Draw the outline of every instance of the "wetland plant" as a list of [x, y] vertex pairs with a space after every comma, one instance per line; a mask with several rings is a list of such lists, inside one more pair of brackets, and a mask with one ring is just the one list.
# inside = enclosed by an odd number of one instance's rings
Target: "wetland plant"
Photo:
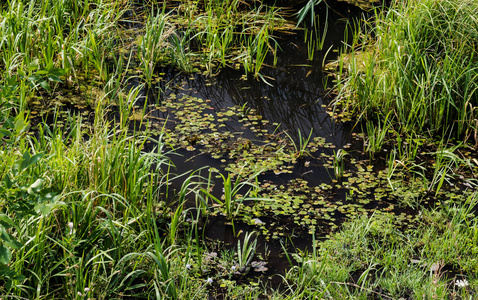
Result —
[[168, 19], [169, 15], [164, 13], [164, 11], [158, 11], [156, 16], [151, 17], [146, 23], [145, 34], [141, 37], [141, 41], [138, 47], [138, 54], [140, 61], [140, 66], [142, 67], [144, 79], [149, 88], [151, 86], [154, 71], [159, 62], [163, 59], [170, 47], [168, 40], [169, 36], [174, 33], [173, 26], [169, 24]]
[[256, 251], [257, 245], [257, 236], [252, 242], [252, 237], [255, 233], [253, 232], [249, 232], [251, 233], [245, 233], [242, 245], [240, 241], [237, 242], [238, 265], [238, 267], [240, 272], [245, 272], [247, 267], [249, 266], [253, 259]]
[[275, 57], [278, 45], [272, 34], [276, 30], [288, 30], [294, 27], [286, 22], [277, 8], [263, 5], [259, 5], [257, 8], [245, 7], [241, 1], [232, 0], [223, 2], [209, 1], [202, 6], [190, 2], [186, 2], [174, 12], [181, 15], [180, 20], [168, 17], [173, 13], [165, 13], [165, 6], [147, 21], [145, 33], [138, 46], [138, 52], [146, 83], [150, 86], [155, 67], [160, 61], [166, 64], [173, 64], [181, 70], [187, 72], [195, 70], [194, 66], [201, 64], [205, 66], [208, 74], [215, 74], [214, 68], [220, 65], [224, 66], [228, 63], [240, 62], [244, 67], [246, 74], [250, 73], [256, 78], [260, 77], [265, 81], [260, 71], [269, 52]]
[[256, 79], [260, 75], [259, 72], [263, 65], [269, 49], [269, 40], [276, 41], [272, 38], [268, 38], [270, 34], [267, 26], [263, 26], [257, 33], [242, 33], [247, 36], [245, 44], [245, 50], [243, 59], [243, 63], [246, 73], [251, 72]]
[[293, 155], [296, 158], [300, 159], [305, 158], [305, 157], [310, 155], [310, 152], [308, 148], [309, 143], [313, 133], [313, 129], [311, 129], [308, 136], [303, 136], [299, 128], [298, 131], [298, 141], [296, 142], [293, 137], [286, 132], [285, 133], [286, 135], [289, 139], [294, 148]]
[[300, 10], [297, 14], [297, 23], [300, 24], [304, 21], [308, 14], [310, 13], [310, 17], [311, 25], [314, 25], [315, 17], [315, 6], [318, 5], [324, 1], [322, 0], [309, 0]]
[[345, 151], [346, 150], [340, 149], [336, 152], [334, 149], [333, 163], [334, 175], [337, 180], [341, 180], [343, 177], [345, 169], [344, 166], [345, 164], [344, 157], [349, 154]]
[[[475, 234], [476, 216], [471, 212], [476, 204], [476, 195], [472, 195], [462, 204], [449, 206], [448, 213], [434, 210], [422, 212], [424, 216], [413, 235], [404, 234], [394, 227], [389, 217], [376, 213], [369, 217], [361, 217], [344, 224], [342, 230], [336, 233], [329, 239], [316, 245], [311, 253], [299, 253], [293, 255], [299, 264], [291, 268], [284, 277], [291, 298], [311, 299], [311, 295], [319, 295], [321, 299], [369, 299], [377, 296], [383, 299], [397, 299], [401, 297], [421, 298], [434, 297], [443, 299], [456, 292], [465, 296], [469, 291], [448, 289], [450, 282], [457, 278], [462, 278], [461, 272], [475, 264], [469, 261], [474, 245], [470, 247], [460, 244], [452, 245]], [[444, 276], [443, 267], [451, 264], [460, 269]], [[416, 242], [420, 242], [424, 247], [417, 252], [415, 248]], [[433, 222], [440, 222], [439, 226], [432, 226]], [[456, 251], [461, 254], [457, 258]], [[477, 275], [472, 275], [474, 281]], [[359, 279], [354, 279], [353, 274]]]
[[312, 24], [312, 29], [305, 28], [304, 31], [305, 31], [304, 38], [307, 45], [308, 54], [308, 58], [311, 62], [313, 59], [316, 51], [322, 51], [325, 40], [328, 28], [328, 8], [326, 8], [326, 15], [324, 27], [321, 33], [320, 28], [320, 16], [315, 17], [318, 19]]
[[[310, 253], [307, 251], [290, 254], [298, 263], [293, 265], [289, 258], [289, 260], [292, 267], [288, 270], [284, 277], [285, 284], [287, 289], [290, 294], [291, 300], [296, 298], [301, 299], [322, 299], [324, 295], [328, 296], [327, 298], [331, 299], [330, 293], [327, 292], [329, 284], [326, 284], [323, 279], [327, 261], [327, 253], [323, 258], [319, 253], [317, 247], [317, 243], [315, 238], [315, 234], [312, 234], [312, 250]], [[285, 252], [288, 258], [289, 254]]]
[[[203, 196], [211, 199], [215, 202], [221, 206], [227, 218], [231, 220], [235, 217], [244, 201], [253, 200], [260, 200], [260, 198], [248, 197], [252, 190], [259, 188], [252, 182], [262, 171], [253, 174], [248, 180], [243, 180], [239, 174], [236, 178], [234, 182], [229, 173], [226, 178], [223, 174], [219, 174], [222, 180], [223, 186], [223, 196], [219, 198], [211, 194], [210, 191], [203, 188], [199, 190]], [[244, 196], [239, 193], [244, 192], [246, 188]]]
[[455, 152], [461, 145], [456, 145], [450, 148], [445, 148], [444, 146], [440, 146], [438, 150], [430, 154], [435, 155], [435, 159], [433, 165], [433, 175], [428, 185], [428, 191], [434, 190], [436, 195], [440, 191], [445, 181], [451, 184], [456, 174], [453, 172], [464, 162]]
[[478, 34], [477, 19], [478, 5], [477, 1], [446, 0], [442, 1], [430, 0], [422, 1], [414, 0], [410, 1], [395, 1], [390, 9], [376, 11], [375, 20], [370, 25], [370, 34], [365, 35], [355, 34], [361, 37], [354, 46], [358, 50], [348, 55], [341, 55], [341, 60], [348, 73], [340, 79], [338, 100], [346, 109], [362, 118], [369, 118], [377, 113], [385, 119], [388, 115], [398, 132], [434, 135], [451, 132], [455, 138], [466, 139], [475, 137], [476, 127], [475, 123], [478, 101], [478, 53], [476, 49]]
[[391, 125], [388, 120], [390, 114], [388, 114], [384, 120], [385, 125], [383, 127], [380, 120], [378, 120], [378, 124], [368, 120], [366, 122], [366, 128], [367, 136], [365, 144], [366, 146], [366, 150], [369, 154], [372, 160], [373, 160], [375, 154], [381, 150], [385, 142], [386, 137], [389, 129]]

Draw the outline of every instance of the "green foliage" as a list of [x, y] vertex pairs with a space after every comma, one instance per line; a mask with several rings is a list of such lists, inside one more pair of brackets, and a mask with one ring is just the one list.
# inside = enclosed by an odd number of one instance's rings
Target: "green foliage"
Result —
[[[160, 167], [169, 163], [162, 153], [162, 142], [156, 140], [158, 152], [145, 153], [141, 151], [146, 139], [123, 135], [118, 131], [112, 131], [99, 120], [93, 134], [84, 140], [80, 118], [72, 118], [66, 123], [67, 133], [55, 125], [40, 125], [38, 138], [28, 135], [29, 124], [23, 112], [14, 117], [5, 116], [1, 124], [2, 142], [0, 146], [0, 279], [3, 283], [0, 292], [26, 298], [51, 297], [68, 294], [100, 298], [112, 298], [121, 294], [142, 295], [153, 293], [152, 286], [146, 283], [138, 283], [138, 278], [152, 281], [154, 277], [145, 257], [149, 247], [148, 226], [152, 219], [168, 215], [155, 211], [160, 208], [158, 190], [163, 175]], [[162, 236], [153, 236], [151, 241], [163, 242]], [[143, 207], [148, 207], [149, 215], [143, 212]], [[103, 118], [103, 114], [97, 113], [97, 119]]]
[[243, 65], [246, 74], [251, 73], [256, 78], [266, 79], [259, 73], [268, 54], [276, 55], [277, 42], [273, 36], [273, 31], [293, 28], [282, 17], [278, 8], [261, 5], [256, 8], [244, 7], [242, 2], [237, 0], [229, 0], [227, 1], [207, 1], [203, 6], [186, 1], [183, 8], [178, 10], [179, 17], [173, 16], [174, 12], [165, 13], [165, 8], [152, 13], [146, 25], [144, 34], [140, 39], [138, 54], [146, 83], [151, 86], [155, 68], [161, 63], [173, 65], [183, 71], [189, 73], [198, 70], [197, 66], [204, 65], [208, 74], [215, 74], [219, 66], [231, 65], [238, 62]]
[[144, 34], [138, 47], [138, 53], [144, 73], [146, 83], [150, 86], [152, 82], [153, 73], [158, 63], [163, 59], [162, 55], [165, 55], [170, 47], [167, 41], [168, 37], [173, 33], [172, 26], [167, 22], [168, 14], [163, 13], [165, 11], [159, 11], [156, 16], [151, 16], [146, 25], [145, 34]]
[[298, 19], [297, 23], [299, 24], [303, 22], [307, 15], [308, 14], [310, 14], [310, 19], [311, 25], [314, 25], [315, 17], [315, 6], [316, 6], [323, 2], [323, 0], [309, 0], [303, 8], [301, 8], [297, 15]]
[[444, 1], [428, 0], [421, 1], [396, 1], [390, 9], [376, 12], [375, 19], [366, 24], [371, 28], [365, 37], [356, 32], [357, 43], [353, 45], [357, 52], [341, 56], [341, 61], [348, 72], [339, 76], [339, 102], [346, 109], [362, 118], [371, 118], [377, 113], [383, 117], [388, 116], [397, 132], [411, 134], [415, 133], [435, 135], [449, 132], [458, 138], [469, 138], [476, 135], [476, 108], [478, 104], [478, 63], [476, 45], [478, 39], [477, 20], [478, 5], [476, 1], [464, 1], [448, 0]]
[[[203, 196], [211, 199], [215, 202], [221, 206], [227, 218], [231, 220], [235, 217], [244, 201], [255, 200], [266, 200], [255, 197], [249, 197], [249, 195], [253, 190], [258, 188], [252, 181], [262, 172], [260, 171], [250, 176], [247, 180], [243, 180], [240, 176], [237, 176], [235, 181], [232, 181], [231, 174], [229, 174], [226, 178], [223, 174], [219, 174], [222, 180], [223, 186], [223, 196], [220, 198], [213, 196], [210, 191], [203, 188], [200, 191]], [[244, 195], [240, 194], [240, 192], [244, 192]]]
[[[310, 299], [311, 295], [319, 295], [323, 299], [368, 299], [374, 297], [397, 299], [401, 297], [423, 298], [434, 297], [442, 299], [458, 295], [465, 297], [476, 292], [476, 272], [477, 261], [474, 257], [477, 250], [475, 225], [478, 219], [473, 212], [478, 196], [474, 194], [460, 204], [446, 204], [444, 210], [434, 210], [422, 211], [423, 219], [415, 228], [404, 233], [400, 232], [392, 223], [388, 215], [376, 213], [370, 217], [362, 217], [344, 224], [342, 229], [327, 240], [316, 245], [311, 253], [292, 254], [299, 264], [289, 270], [285, 277], [290, 292], [297, 299]], [[461, 287], [455, 282], [464, 277], [470, 282], [469, 286]], [[453, 267], [454, 271], [444, 276], [446, 268]]]
[[309, 143], [313, 133], [313, 129], [311, 129], [308, 136], [303, 136], [299, 128], [298, 130], [298, 142], [295, 142], [294, 138], [286, 132], [286, 136], [288, 137], [292, 144], [294, 148], [293, 154], [295, 158], [302, 159], [306, 157], [311, 155], [311, 154], [308, 148]]
[[346, 150], [340, 149], [336, 152], [334, 149], [334, 155], [333, 166], [335, 178], [338, 180], [341, 180], [344, 174], [344, 170], [345, 170], [344, 166], [345, 162], [344, 161], [344, 157], [349, 154], [345, 151]]
[[251, 241], [253, 233], [255, 232], [251, 232], [249, 233], [245, 233], [244, 239], [242, 244], [242, 246], [240, 241], [238, 241], [237, 245], [238, 261], [238, 265], [239, 269], [244, 269], [249, 266], [253, 259], [256, 251], [257, 245], [257, 238], [252, 241]]
[[[23, 243], [19, 240], [18, 235], [21, 225], [29, 219], [33, 217], [42, 216], [46, 217], [50, 215], [51, 211], [63, 205], [56, 192], [49, 189], [46, 183], [48, 179], [40, 175], [40, 170], [39, 163], [45, 155], [44, 153], [39, 153], [31, 155], [30, 151], [25, 149], [22, 155], [18, 154], [10, 157], [5, 157], [5, 151], [2, 156], [3, 161], [0, 167], [2, 174], [0, 177], [0, 205], [1, 209], [0, 216], [0, 279], [5, 281], [5, 289], [10, 290], [15, 281], [16, 282], [26, 279], [21, 268], [17, 269], [12, 267], [12, 250], [18, 250], [23, 247]], [[23, 113], [14, 118], [14, 124], [11, 119], [6, 121], [3, 125], [2, 134], [6, 141], [11, 145], [19, 145], [18, 137], [24, 133], [28, 125], [23, 118]]]

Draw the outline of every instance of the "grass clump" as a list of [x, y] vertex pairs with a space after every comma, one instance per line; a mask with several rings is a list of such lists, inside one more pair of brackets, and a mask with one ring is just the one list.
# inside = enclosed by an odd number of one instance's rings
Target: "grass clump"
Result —
[[422, 299], [471, 299], [477, 292], [476, 285], [477, 281], [476, 270], [478, 266], [476, 258], [477, 245], [476, 232], [477, 218], [474, 212], [478, 195], [474, 194], [461, 204], [445, 204], [440, 208], [422, 211], [421, 221], [414, 228], [404, 232], [393, 226], [390, 216], [376, 213], [370, 217], [358, 218], [343, 225], [343, 228], [329, 239], [317, 245], [311, 253], [293, 254], [300, 265], [292, 267], [286, 276], [290, 293], [297, 299], [309, 299], [313, 296], [319, 296], [323, 299], [397, 299], [401, 298]]
[[71, 0], [53, 1], [26, 1], [16, 0], [7, 2], [1, 6], [0, 31], [0, 49], [2, 49], [2, 57], [0, 64], [3, 70], [1, 75], [6, 77], [18, 75], [27, 80], [31, 85], [50, 92], [60, 80], [60, 77], [65, 76], [75, 79], [79, 72], [94, 70], [103, 81], [107, 80], [106, 60], [114, 47], [112, 31], [116, 26], [119, 18], [124, 12], [124, 7], [113, 1], [90, 1], [85, 3]]
[[434, 135], [448, 133], [460, 138], [474, 138], [477, 143], [478, 67], [478, 2], [469, 0], [464, 1], [450, 0], [429, 0], [421, 1], [395, 1], [389, 9], [376, 13], [375, 19], [368, 24], [372, 28], [365, 37], [356, 35], [355, 52], [341, 57], [340, 65], [348, 72], [340, 74], [338, 82], [339, 97], [337, 101], [349, 112], [359, 116], [359, 119], [386, 116], [392, 112], [388, 120], [393, 120], [398, 132]]
[[[185, 184], [178, 193], [161, 194], [169, 183], [169, 160], [163, 152], [164, 143], [150, 138], [132, 135], [125, 129], [103, 120], [104, 115], [98, 107], [94, 127], [83, 130], [81, 117], [71, 117], [61, 130], [57, 125], [38, 125], [38, 135], [26, 134], [30, 124], [24, 113], [0, 122], [1, 136], [0, 153], [0, 295], [26, 299], [59, 298], [69, 295], [75, 299], [118, 299], [126, 297], [137, 299], [196, 299], [206, 297], [206, 281], [196, 272], [201, 266], [193, 263], [193, 258], [205, 251], [201, 241], [196, 248], [187, 242], [194, 238], [193, 231], [183, 226], [186, 212], [181, 209], [173, 224], [171, 203], [182, 208], [183, 195], [195, 188], [195, 184]], [[155, 144], [154, 151], [146, 152], [142, 150], [147, 141]]]
[[202, 3], [193, 3], [189, 1], [181, 1], [177, 8], [171, 9], [167, 5], [149, 15], [143, 35], [139, 38], [138, 49], [139, 63], [145, 74], [144, 78], [147, 84], [151, 85], [155, 68], [160, 65], [172, 65], [182, 71], [190, 73], [201, 71], [206, 74], [217, 74], [222, 67], [231, 66], [236, 68], [243, 67], [246, 74], [251, 74], [256, 78], [264, 79], [260, 73], [261, 68], [266, 64], [266, 58], [270, 56], [275, 57], [278, 49], [278, 43], [274, 34], [280, 31], [288, 31], [294, 28], [292, 22], [287, 22], [284, 18], [285, 14], [274, 6], [260, 5], [255, 6], [239, 0], [230, 0], [226, 1], [206, 1]]

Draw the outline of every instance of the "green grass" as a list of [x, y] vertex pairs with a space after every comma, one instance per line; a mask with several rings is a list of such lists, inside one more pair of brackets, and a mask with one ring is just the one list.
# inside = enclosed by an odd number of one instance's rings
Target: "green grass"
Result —
[[[245, 179], [221, 174], [218, 182], [225, 187], [222, 195], [211, 195], [213, 177], [203, 178], [198, 169], [182, 175], [173, 174], [167, 143], [129, 130], [131, 120], [136, 119], [135, 104], [141, 96], [143, 85], [124, 90], [133, 68], [139, 67], [146, 85], [152, 87], [158, 66], [167, 63], [187, 72], [193, 71], [192, 64], [202, 65], [210, 73], [229, 64], [241, 63], [247, 72], [258, 79], [267, 55], [277, 52], [274, 31], [288, 26], [276, 8], [259, 5], [244, 12], [245, 2], [239, 1], [181, 2], [189, 5], [175, 14], [156, 9], [145, 22], [146, 26], [137, 41], [138, 50], [126, 58], [118, 54], [123, 44], [123, 33], [117, 29], [130, 2], [104, 1], [17, 1], [2, 3], [0, 24], [0, 297], [23, 299], [199, 299], [224, 295], [238, 299], [255, 299], [266, 296], [272, 299], [355, 299], [412, 297], [417, 299], [442, 298], [473, 298], [477, 291], [477, 219], [475, 215], [477, 194], [438, 203], [435, 208], [423, 209], [418, 202], [412, 204], [421, 211], [420, 221], [407, 229], [397, 228], [391, 216], [379, 213], [349, 221], [326, 239], [315, 237], [310, 250], [284, 254], [293, 262], [283, 278], [283, 287], [274, 289], [261, 286], [254, 277], [243, 285], [232, 267], [248, 268], [255, 257], [259, 258], [259, 239], [248, 233], [229, 249], [222, 249], [215, 259], [210, 244], [206, 243], [201, 227], [212, 211], [223, 213], [228, 221], [235, 220], [247, 201], [272, 201], [260, 198], [259, 172]], [[441, 98], [429, 103], [404, 103], [396, 107], [381, 103], [388, 91], [364, 106], [363, 116], [376, 116], [379, 107], [392, 112], [379, 129], [369, 126], [369, 151], [376, 154], [387, 141], [384, 131], [397, 132], [427, 130], [434, 133], [456, 129], [457, 135], [473, 137], [475, 128], [469, 113], [474, 112], [475, 90], [474, 64], [474, 45], [464, 37], [474, 38], [476, 26], [461, 26], [476, 19], [470, 14], [477, 7], [470, 1], [464, 6], [444, 1], [427, 9], [433, 24], [446, 24], [452, 27], [438, 26], [440, 32], [455, 33], [451, 49], [440, 45], [447, 40], [432, 32], [433, 26], [409, 27], [424, 34], [433, 45], [410, 44], [401, 60], [419, 71], [400, 81], [406, 88], [398, 88], [398, 82], [390, 85], [405, 98], [392, 98], [412, 100], [414, 94], [424, 98], [442, 93], [454, 98], [454, 102], [446, 104]], [[436, 194], [460, 175], [456, 168], [474, 169], [473, 162], [457, 154], [457, 147], [444, 143], [425, 154], [436, 163], [427, 175], [415, 161], [424, 137], [417, 133], [397, 138], [398, 147], [389, 157], [389, 183], [397, 188], [403, 183], [393, 181], [400, 168], [413, 170], [427, 192]], [[54, 121], [47, 124], [30, 111], [32, 103], [38, 100], [52, 108], [57, 96], [72, 90], [82, 93], [81, 84], [87, 84], [91, 122], [71, 112], [62, 115], [60, 107], [51, 112]], [[342, 86], [364, 79], [360, 91], [341, 90], [342, 100], [353, 101], [347, 95], [371, 95], [373, 88], [391, 82], [382, 70], [391, 70], [383, 56], [343, 82]], [[295, 158], [307, 158], [311, 136], [300, 134], [293, 152]], [[333, 165], [337, 181], [344, 177], [344, 160], [350, 156], [341, 149], [335, 152]], [[443, 111], [443, 117], [430, 118], [414, 108], [428, 106], [436, 111]], [[365, 51], [363, 57], [373, 59], [386, 50]], [[432, 91], [412, 91], [412, 85], [434, 87]], [[451, 14], [453, 22], [440, 23], [444, 11]], [[407, 16], [420, 16], [415, 6], [410, 6]], [[182, 181], [176, 191], [170, 185], [173, 179]], [[349, 101], [348, 109], [360, 112], [360, 107]], [[439, 83], [448, 78], [456, 78], [457, 84]], [[111, 119], [110, 104], [115, 106], [116, 119]], [[449, 66], [435, 74], [432, 66]], [[377, 22], [377, 30], [387, 31], [384, 23]], [[465, 288], [457, 284], [464, 278], [470, 283]], [[398, 12], [397, 8], [388, 12], [400, 21]], [[426, 8], [429, 2], [412, 3]], [[462, 50], [470, 59], [462, 62]], [[369, 47], [381, 46], [379, 40]], [[405, 117], [398, 112], [408, 110]]]
[[[417, 227], [405, 231], [397, 230], [389, 216], [376, 213], [370, 217], [363, 217], [344, 224], [342, 229], [327, 240], [318, 243], [311, 253], [293, 254], [299, 263], [286, 274], [285, 278], [291, 293], [298, 299], [307, 299], [317, 294], [324, 299], [368, 299], [372, 298], [387, 299], [411, 298], [416, 299], [471, 299], [477, 292], [477, 278], [476, 273], [478, 262], [475, 257], [477, 249], [476, 225], [478, 218], [472, 211], [476, 205], [477, 195], [473, 194], [462, 204], [444, 204], [444, 209], [434, 210], [423, 210], [421, 220]], [[465, 278], [470, 285], [461, 288], [456, 282]]]
[[208, 1], [203, 5], [193, 4], [189, 1], [182, 1], [183, 8], [166, 13], [164, 8], [155, 12], [150, 16], [141, 40], [138, 53], [146, 82], [149, 86], [156, 66], [160, 63], [173, 65], [182, 71], [190, 73], [198, 70], [199, 67], [206, 68], [205, 73], [215, 75], [221, 67], [237, 65], [242, 65], [246, 74], [251, 74], [256, 78], [261, 78], [260, 71], [268, 55], [276, 56], [277, 42], [272, 32], [280, 30], [289, 30], [293, 28], [292, 22], [286, 22], [279, 9], [262, 5], [255, 8], [237, 0], [229, 0], [227, 1]]
[[446, 134], [472, 141], [476, 135], [476, 107], [478, 103], [478, 65], [476, 43], [478, 39], [477, 20], [478, 5], [476, 1], [436, 0], [420, 1], [395, 1], [390, 8], [377, 11], [374, 19], [366, 23], [370, 31], [365, 35], [356, 34], [356, 43], [351, 46], [360, 51], [342, 56], [341, 63], [348, 71], [340, 75], [338, 82], [339, 95], [338, 101], [345, 110], [362, 118], [374, 118], [376, 113], [385, 117], [391, 112], [390, 118], [393, 122], [397, 132], [412, 135], [416, 133], [431, 136]]
[[[223, 209], [225, 216], [232, 221], [245, 201], [252, 201], [263, 200], [268, 201], [271, 199], [262, 199], [256, 196], [259, 188], [256, 183], [253, 183], [262, 170], [252, 175], [248, 179], [244, 180], [241, 176], [237, 176], [235, 180], [232, 179], [231, 174], [228, 174], [227, 177], [222, 174], [218, 174], [222, 180], [223, 190], [223, 195], [219, 198], [211, 194], [211, 191], [204, 188], [200, 189], [200, 193], [199, 197], [201, 198], [203, 203], [208, 203], [208, 199], [212, 200]], [[211, 187], [210, 177], [209, 175], [208, 186]]]

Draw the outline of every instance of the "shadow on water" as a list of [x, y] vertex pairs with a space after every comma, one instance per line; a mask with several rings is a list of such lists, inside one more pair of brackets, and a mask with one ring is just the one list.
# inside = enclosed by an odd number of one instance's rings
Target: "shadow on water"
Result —
[[[166, 100], [173, 92], [178, 98], [185, 95], [207, 100], [212, 109], [216, 112], [235, 106], [254, 109], [263, 119], [280, 124], [279, 132], [286, 133], [297, 143], [299, 139], [299, 132], [303, 135], [308, 135], [312, 130], [312, 137], [322, 137], [338, 150], [351, 142], [351, 125], [336, 122], [327, 112], [327, 106], [332, 99], [327, 93], [327, 74], [323, 73], [322, 62], [336, 58], [335, 50], [342, 46], [347, 20], [342, 19], [342, 15], [329, 11], [328, 31], [323, 50], [315, 52], [313, 61], [309, 60], [302, 30], [278, 37], [281, 50], [278, 54], [276, 67], [266, 67], [260, 72], [267, 81], [244, 77], [244, 70], [229, 68], [222, 69], [216, 76], [208, 77], [198, 74], [184, 74], [167, 67], [159, 71], [163, 79], [149, 91], [144, 91], [146, 97], [136, 105], [141, 106]], [[283, 244], [292, 252], [294, 248], [305, 249], [310, 247], [312, 240], [306, 229], [299, 227], [287, 218], [283, 218], [283, 227], [291, 227], [285, 230], [289, 235], [278, 240], [266, 241], [260, 238], [258, 252], [267, 257], [269, 271], [262, 275], [263, 279], [273, 285], [279, 284], [280, 278], [271, 279], [269, 276], [282, 273], [290, 265], [283, 253]], [[315, 157], [310, 157], [306, 164], [300, 159], [289, 174], [276, 175], [270, 171], [259, 176], [260, 182], [269, 182], [277, 184], [284, 184], [296, 178], [303, 178], [313, 187], [324, 183], [328, 184], [332, 183], [333, 171], [323, 166], [323, 162], [319, 157], [319, 153], [315, 153]], [[210, 217], [204, 226], [206, 237], [212, 240], [223, 242], [230, 247], [236, 245], [238, 239], [237, 233], [241, 231], [246, 232], [254, 229], [248, 225], [235, 220], [234, 229], [223, 216]], [[175, 166], [177, 174], [182, 174], [208, 166], [213, 167], [224, 173], [226, 163], [201, 152], [176, 149], [178, 154], [171, 157]], [[260, 143], [262, 139], [246, 128], [235, 118], [225, 124], [228, 131], [241, 133], [241, 137]], [[156, 118], [174, 120], [168, 113], [155, 110], [150, 112]], [[345, 199], [345, 191], [335, 191], [335, 197], [340, 200]], [[217, 195], [221, 195], [221, 186], [217, 185], [213, 191]], [[329, 156], [333, 154], [332, 149], [322, 149]], [[263, 215], [262, 220], [268, 223], [268, 217]], [[268, 60], [269, 66], [274, 62]]]
[[[157, 104], [163, 102], [173, 94], [178, 98], [185, 95], [207, 100], [212, 112], [220, 112], [231, 107], [244, 107], [252, 110], [264, 120], [268, 120], [270, 125], [266, 129], [291, 138], [297, 144], [299, 140], [299, 131], [303, 136], [322, 137], [336, 149], [340, 149], [351, 143], [351, 128], [348, 124], [338, 123], [327, 113], [327, 106], [332, 98], [327, 94], [328, 80], [322, 68], [323, 62], [334, 59], [338, 50], [342, 45], [348, 22], [342, 15], [351, 15], [350, 7], [339, 6], [329, 11], [327, 36], [322, 50], [317, 50], [312, 61], [308, 59], [308, 51], [304, 41], [304, 32], [299, 30], [289, 34], [282, 34], [276, 38], [280, 45], [275, 68], [270, 56], [261, 72], [266, 81], [249, 77], [245, 78], [243, 69], [224, 68], [217, 75], [210, 77], [199, 74], [184, 74], [170, 67], [164, 67], [157, 72], [163, 78], [149, 90], [143, 89], [136, 105], [139, 109], [145, 107], [151, 123], [167, 120], [172, 124], [175, 117], [168, 112], [156, 109]], [[294, 253], [295, 249], [309, 249], [312, 241], [307, 228], [294, 223], [293, 216], [278, 217], [263, 214], [260, 219], [265, 223], [279, 223], [282, 233], [281, 238], [266, 240], [263, 236], [258, 237], [258, 252], [267, 263], [268, 271], [256, 274], [269, 284], [275, 286], [281, 282], [280, 276], [274, 276], [282, 273], [291, 265], [284, 255], [284, 248]], [[299, 159], [289, 173], [276, 174], [270, 171], [263, 173], [258, 177], [259, 181], [277, 185], [285, 185], [298, 178], [307, 181], [310, 187], [316, 187], [322, 184], [332, 184], [333, 173], [320, 157], [321, 151], [329, 156], [333, 154], [332, 148], [322, 148], [307, 160]], [[203, 225], [206, 238], [213, 241], [220, 241], [224, 247], [233, 248], [243, 236], [240, 232], [248, 232], [258, 229], [240, 220], [234, 220], [234, 226], [222, 215], [210, 217]], [[178, 148], [174, 151], [179, 155], [171, 155], [176, 174], [186, 174], [205, 167], [214, 167], [224, 174], [229, 161], [215, 158], [206, 153]], [[226, 130], [258, 144], [264, 143], [263, 138], [244, 126], [237, 116], [232, 116], [224, 125]], [[331, 194], [338, 201], [345, 199], [345, 191], [336, 190]], [[142, 80], [132, 76], [129, 80], [129, 87], [139, 86]], [[214, 185], [213, 194], [220, 197], [222, 185]], [[180, 189], [184, 176], [173, 183], [173, 188]], [[140, 22], [126, 24], [128, 28], [136, 29]], [[145, 151], [152, 151], [155, 145], [146, 143]], [[132, 128], [142, 130], [136, 123], [132, 121]], [[341, 214], [336, 212], [336, 222], [340, 222]], [[117, 117], [118, 112], [113, 110], [110, 117]], [[91, 122], [94, 118], [92, 113], [86, 115]], [[207, 170], [200, 174], [207, 177]], [[325, 20], [322, 9], [321, 21]], [[65, 109], [75, 111], [68, 105]], [[47, 119], [47, 124], [55, 121]], [[326, 233], [316, 232], [320, 236]]]

